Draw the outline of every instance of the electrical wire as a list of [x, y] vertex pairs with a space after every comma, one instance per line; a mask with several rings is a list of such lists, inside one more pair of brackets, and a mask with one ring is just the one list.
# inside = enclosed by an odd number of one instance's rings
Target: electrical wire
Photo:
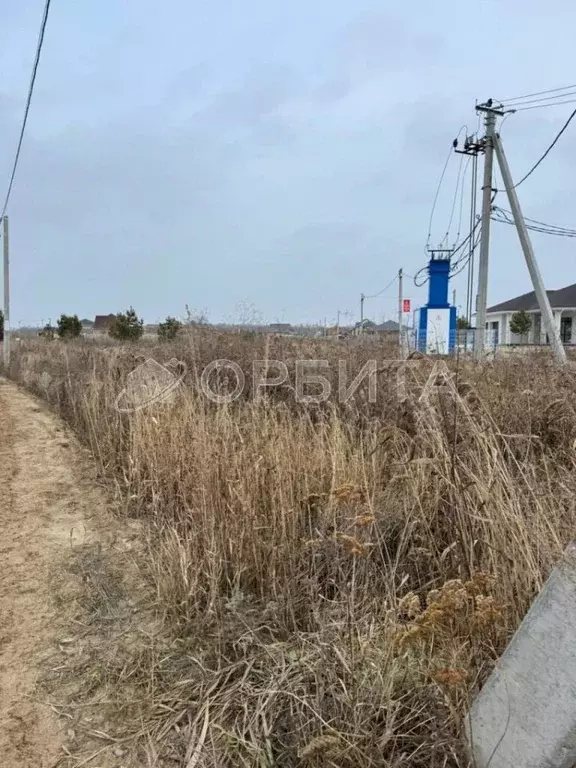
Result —
[[398, 275], [394, 275], [396, 276], [380, 291], [372, 295], [364, 295], [364, 299], [372, 299], [378, 297], [394, 284], [398, 277]]
[[[547, 224], [548, 223], [526, 217], [524, 219], [527, 229], [534, 231], [556, 236], [576, 238], [576, 229]], [[512, 225], [515, 225], [512, 212], [495, 206], [493, 209], [491, 218], [495, 221]]]
[[[525, 220], [536, 225], [558, 231], [562, 231], [572, 235], [576, 235], [576, 229], [572, 228], [564, 227], [548, 224], [544, 222], [526, 217]], [[494, 210], [501, 212], [508, 216], [513, 216], [512, 212], [494, 206]]]
[[[451, 251], [451, 259], [462, 250], [470, 241], [473, 237], [481, 223], [480, 219], [478, 219], [474, 226], [472, 231]], [[428, 281], [428, 277], [427, 277], [419, 283], [419, 276], [428, 270], [428, 265], [426, 265], [417, 271], [413, 278], [415, 287], [423, 287]], [[451, 271], [458, 266], [462, 259], [461, 257], [451, 264]]]
[[[447, 168], [455, 146], [452, 145], [449, 151], [440, 176], [435, 195], [430, 216], [428, 230], [428, 235], [424, 250], [426, 251], [430, 244], [433, 219], [435, 211], [442, 185]], [[464, 130], [466, 133], [468, 129], [464, 124], [460, 129], [456, 137], [456, 141]]]
[[551, 93], [557, 93], [561, 91], [570, 90], [576, 88], [576, 84], [558, 88], [550, 89], [538, 92], [527, 94], [523, 96], [514, 97], [502, 100], [502, 102], [506, 102], [517, 101], [538, 96], [545, 95]]
[[6, 213], [18, 165], [33, 94], [45, 34], [51, 2], [51, 0], [46, 0], [44, 9], [32, 72], [20, 134], [10, 179], [0, 219], [3, 219]]
[[[468, 265], [472, 257], [481, 241], [481, 231], [479, 231], [477, 236], [473, 244], [472, 250], [468, 253], [466, 258], [462, 266], [457, 270], [450, 272], [450, 279], [452, 279], [463, 272]], [[458, 261], [454, 266], [453, 267], [457, 265]]]
[[460, 179], [462, 172], [463, 163], [464, 159], [464, 155], [461, 155], [459, 164], [455, 190], [452, 202], [450, 216], [447, 229], [443, 239], [440, 243], [440, 248], [448, 241], [450, 232], [452, 225], [453, 220], [460, 186]]
[[[548, 229], [557, 231], [561, 231], [571, 235], [576, 236], [576, 229], [552, 225], [537, 220], [526, 218], [525, 220], [539, 226], [548, 228]], [[511, 215], [513, 214], [510, 212], [505, 212]]]
[[478, 111], [477, 118], [477, 127], [475, 135], [476, 135], [477, 137], [480, 132], [482, 121], [482, 114], [479, 112]]
[[451, 147], [446, 158], [440, 177], [435, 194], [430, 216], [429, 223], [428, 231], [428, 235], [425, 247], [425, 251], [430, 244], [431, 236], [431, 232], [433, 220], [434, 215], [439, 195], [444, 177], [451, 157], [453, 153], [453, 147]]
[[[481, 224], [481, 220], [482, 219], [478, 218], [474, 225], [473, 229], [471, 231], [461, 243], [453, 251], [451, 255], [451, 259], [458, 253], [463, 249], [464, 249], [466, 245], [470, 243], [477, 231]], [[460, 257], [451, 263], [451, 272], [460, 264], [463, 259], [467, 258], [469, 252], [464, 256]]]
[[510, 116], [515, 113], [516, 110], [512, 110], [508, 112], [507, 112], [504, 117], [500, 123], [498, 131], [499, 134], [501, 134], [503, 125]]
[[530, 176], [538, 167], [551, 151], [570, 124], [572, 120], [576, 115], [576, 108], [571, 114], [553, 141], [541, 157], [521, 180], [514, 185], [515, 189], [530, 177]]
[[535, 99], [522, 101], [515, 103], [506, 102], [501, 105], [507, 109], [513, 109], [517, 106], [518, 107], [523, 107], [527, 105], [534, 104], [542, 104], [546, 102], [558, 101], [559, 98], [566, 98], [571, 97], [576, 95], [576, 91], [573, 91], [562, 94], [560, 97], [559, 95], [548, 97]]
[[462, 182], [460, 198], [458, 229], [454, 242], [453, 248], [460, 238], [462, 225], [463, 209], [465, 187], [464, 185], [466, 176], [472, 157], [468, 156], [466, 164], [462, 178]]
[[416, 273], [413, 278], [414, 284], [415, 286], [419, 288], [424, 286], [428, 281], [428, 277], [421, 282], [418, 281], [419, 276], [428, 269], [428, 265], [426, 265], [416, 272]]
[[576, 99], [572, 99], [564, 101], [560, 101], [556, 103], [551, 103], [532, 106], [528, 106], [517, 108], [516, 107], [515, 112], [528, 111], [528, 110], [544, 108], [549, 107], [559, 106], [567, 104], [572, 104], [576, 103]]
[[[526, 217], [525, 216], [524, 221], [544, 228], [576, 235], [576, 230], [574, 229], [552, 225]], [[492, 213], [494, 218], [505, 223], [514, 224], [513, 215], [511, 211], [494, 206]]]

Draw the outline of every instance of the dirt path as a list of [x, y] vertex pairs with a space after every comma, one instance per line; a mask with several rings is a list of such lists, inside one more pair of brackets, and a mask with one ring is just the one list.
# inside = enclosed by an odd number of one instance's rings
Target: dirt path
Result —
[[[88, 578], [81, 568], [71, 566], [103, 549], [125, 551], [131, 548], [129, 533], [121, 532], [107, 510], [106, 499], [94, 481], [86, 454], [58, 419], [14, 385], [0, 379], [0, 765], [4, 768], [51, 768], [75, 763], [61, 762], [74, 752], [72, 742], [79, 740], [75, 724], [52, 704], [54, 700], [38, 683], [49, 672], [56, 681], [69, 657], [82, 652], [86, 645], [70, 636], [70, 628], [78, 618], [80, 583]], [[109, 762], [104, 754], [91, 766], [120, 765], [125, 761]], [[84, 636], [100, 631], [88, 622]]]

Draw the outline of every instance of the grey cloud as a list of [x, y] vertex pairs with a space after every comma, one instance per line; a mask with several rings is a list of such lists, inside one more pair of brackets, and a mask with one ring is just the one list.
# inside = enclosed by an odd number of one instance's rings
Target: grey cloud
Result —
[[[247, 294], [272, 317], [285, 305], [287, 320], [330, 314], [355, 302], [361, 290], [384, 286], [401, 264], [409, 274], [422, 266], [429, 214], [440, 172], [451, 142], [463, 122], [475, 129], [474, 101], [509, 73], [510, 92], [556, 86], [561, 75], [556, 63], [501, 46], [502, 57], [481, 68], [470, 64], [469, 55], [491, 30], [503, 44], [505, 33], [482, 19], [465, 29], [457, 2], [432, 10], [422, 2], [362, 13], [369, 0], [353, 6], [343, 0], [278, 8], [256, 4], [230, 11], [229, 3], [203, 3], [201, 23], [184, 0], [173, 0], [185, 22], [175, 30], [173, 22], [131, 4], [101, 0], [108, 13], [96, 30], [71, 0], [62, 0], [60, 20], [51, 27], [51, 44], [65, 53], [44, 59], [10, 211], [13, 220], [15, 312], [34, 316], [62, 311], [77, 301], [77, 311], [116, 311], [132, 301], [145, 316], [163, 316], [187, 303], [209, 307], [215, 320]], [[520, 189], [527, 214], [570, 227], [573, 144], [568, 133], [533, 179]], [[545, 115], [524, 113], [505, 122], [504, 137], [514, 173], [524, 172], [560, 126]], [[518, 292], [525, 273], [514, 233], [495, 227], [490, 291]], [[0, 139], [8, 150], [0, 154], [0, 177], [7, 180], [27, 83], [20, 88], [20, 39], [11, 54], [16, 98], [0, 97]], [[573, 243], [538, 242], [551, 282], [567, 268]], [[440, 237], [445, 233], [458, 162], [452, 159], [435, 220]], [[72, 28], [77, 56], [82, 44], [89, 52], [82, 72], [65, 71]], [[542, 15], [529, 8], [522, 16], [523, 31], [538, 27]], [[34, 43], [38, 18], [30, 10], [28, 38]], [[111, 39], [99, 37], [113, 19]], [[133, 29], [122, 46], [123, 24]], [[557, 49], [570, 51], [568, 37]]]
[[360, 63], [370, 70], [405, 71], [423, 67], [440, 61], [446, 50], [445, 42], [442, 36], [435, 32], [431, 32], [426, 29], [418, 30], [418, 16], [401, 18], [397, 12], [385, 11], [364, 12], [348, 25], [343, 36], [342, 45], [344, 53], [353, 61]]
[[356, 85], [352, 77], [348, 74], [343, 73], [340, 77], [330, 77], [316, 85], [311, 87], [308, 95], [311, 102], [321, 105], [334, 103], [343, 99], [350, 95]]

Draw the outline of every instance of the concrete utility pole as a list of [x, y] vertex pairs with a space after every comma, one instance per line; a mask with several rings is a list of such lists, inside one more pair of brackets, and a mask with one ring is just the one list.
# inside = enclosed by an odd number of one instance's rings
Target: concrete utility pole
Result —
[[[469, 247], [467, 283], [466, 314], [466, 318], [471, 326], [472, 319], [474, 276], [474, 258], [475, 246], [473, 235], [470, 239]], [[476, 223], [476, 207], [477, 185], [478, 159], [476, 151], [472, 156], [471, 202], [470, 213], [470, 232], [474, 232]]]
[[364, 333], [363, 332], [364, 310], [364, 304], [365, 296], [362, 292], [360, 302], [360, 334]]
[[9, 326], [10, 308], [10, 289], [9, 266], [9, 223], [7, 215], [3, 216], [3, 268], [4, 300], [3, 312], [4, 328], [3, 355], [4, 371], [7, 375], [10, 358], [10, 330]]
[[495, 134], [493, 140], [498, 162], [521, 245], [538, 302], [542, 318], [550, 343], [556, 361], [561, 364], [566, 364], [566, 354], [560, 338], [559, 331], [555, 324], [553, 314], [543, 281], [535, 256], [513, 183], [509, 167], [499, 135]]
[[492, 198], [493, 158], [494, 145], [493, 140], [495, 130], [496, 116], [504, 113], [491, 107], [491, 100], [485, 105], [478, 105], [476, 110], [485, 112], [485, 124], [484, 153], [485, 151], [482, 196], [481, 240], [479, 265], [476, 325], [475, 340], [475, 356], [480, 359], [483, 355], [485, 344], [485, 334], [488, 282], [490, 229]]
[[399, 295], [398, 315], [399, 337], [399, 348], [400, 358], [404, 359], [404, 350], [403, 327], [403, 271], [401, 267], [398, 273]]

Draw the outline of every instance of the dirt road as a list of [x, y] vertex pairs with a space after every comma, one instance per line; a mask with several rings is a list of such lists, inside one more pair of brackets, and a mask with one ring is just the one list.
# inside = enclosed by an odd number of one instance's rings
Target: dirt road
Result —
[[[70, 741], [77, 737], [66, 718], [58, 715], [53, 699], [39, 683], [45, 675], [59, 668], [57, 658], [75, 652], [75, 639], [70, 637], [70, 628], [78, 609], [76, 582], [84, 577], [70, 566], [73, 558], [91, 546], [109, 547], [118, 541], [118, 530], [111, 540], [105, 532], [114, 528], [103, 493], [98, 489], [86, 455], [60, 421], [32, 398], [12, 384], [0, 379], [0, 763], [5, 768], [50, 768], [69, 764], [61, 761], [70, 753]], [[107, 765], [103, 757], [95, 765]]]

